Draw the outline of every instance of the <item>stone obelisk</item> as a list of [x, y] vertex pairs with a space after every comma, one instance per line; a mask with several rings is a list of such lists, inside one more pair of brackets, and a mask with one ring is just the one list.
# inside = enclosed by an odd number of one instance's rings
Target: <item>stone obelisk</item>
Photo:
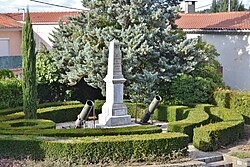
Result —
[[123, 85], [126, 80], [123, 76], [122, 71], [122, 64], [121, 60], [122, 60], [119, 42], [120, 41], [114, 40], [110, 43], [109, 50], [108, 67], [108, 71], [106, 77], [105, 76], [104, 80], [106, 83], [106, 101], [102, 107], [102, 114], [99, 114], [99, 126], [115, 126], [131, 124], [131, 116], [127, 114], [127, 108], [125, 104], [123, 102], [123, 89], [124, 85]]

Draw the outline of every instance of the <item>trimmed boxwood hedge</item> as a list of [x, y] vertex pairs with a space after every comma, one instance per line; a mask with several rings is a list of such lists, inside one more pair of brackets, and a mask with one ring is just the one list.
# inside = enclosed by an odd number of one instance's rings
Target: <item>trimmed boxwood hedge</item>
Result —
[[[80, 102], [76, 101], [68, 101], [66, 102], [52, 102], [48, 103], [38, 104], [38, 108], [42, 108], [56, 106], [69, 105], [80, 104]], [[2, 115], [6, 115], [15, 113], [19, 112], [23, 110], [23, 106], [19, 106], [14, 108], [1, 109], [0, 112], [0, 116]]]
[[244, 119], [245, 119], [245, 123], [250, 124], [250, 93], [243, 92], [241, 93], [231, 93], [230, 96], [230, 109], [231, 109], [238, 112], [243, 115]]
[[250, 92], [240, 92], [232, 90], [218, 90], [214, 92], [214, 103], [218, 105], [217, 106], [221, 107], [225, 107], [233, 110], [242, 114], [245, 120], [245, 123], [250, 124], [250, 109], [249, 111], [250, 105]]
[[167, 120], [168, 122], [172, 122], [180, 120], [187, 118], [189, 111], [187, 106], [169, 106], [167, 109]]
[[243, 121], [244, 123], [244, 119], [242, 115], [236, 112], [226, 108], [220, 107], [211, 107], [207, 112], [209, 113], [210, 117], [213, 122], [230, 121]]
[[[81, 111], [83, 107], [83, 104], [79, 103], [71, 105], [56, 106], [52, 107], [41, 108], [37, 110], [37, 117], [40, 119], [46, 119], [51, 120], [57, 123], [59, 122], [74, 121], [77, 119], [77, 116]], [[24, 113], [22, 112], [17, 112], [17, 113], [6, 115], [0, 117], [0, 122], [10, 120], [23, 119], [24, 117]]]
[[153, 158], [161, 157], [165, 155], [167, 158], [171, 153], [179, 151], [185, 154], [187, 153], [188, 139], [188, 135], [177, 133], [161, 133], [159, 134], [129, 135], [115, 136], [86, 137], [82, 138], [61, 139], [53, 138], [29, 137], [22, 136], [6, 137], [0, 138], [0, 157], [7, 157], [11, 158], [26, 157], [28, 156], [33, 159], [42, 159], [48, 157], [51, 159], [59, 159], [72, 160], [76, 161], [80, 159], [84, 160], [85, 164], [91, 164], [107, 162], [119, 162], [132, 160], [137, 161], [141, 161]]
[[218, 149], [222, 146], [224, 146], [232, 143], [236, 141], [241, 137], [243, 132], [244, 124], [242, 121], [230, 121], [226, 122], [221, 122], [207, 125], [197, 128], [194, 129], [193, 145], [200, 150], [205, 151], [214, 151]]
[[192, 141], [193, 137], [193, 129], [202, 125], [204, 125], [208, 123], [209, 121], [209, 116], [203, 109], [197, 108], [193, 108], [191, 109], [187, 109], [188, 113], [188, 114], [187, 118], [180, 121], [178, 121], [170, 122], [168, 125], [168, 131], [171, 132], [179, 132], [187, 134], [189, 137], [190, 141]]
[[230, 94], [233, 92], [230, 90], [219, 89], [221, 90], [214, 91], [213, 95], [213, 99], [215, 100], [213, 100], [216, 106], [217, 105], [219, 107], [231, 108], [230, 107]]
[[131, 127], [113, 128], [97, 128], [92, 129], [88, 128], [74, 129], [38, 129], [40, 130], [35, 129], [31, 130], [32, 129], [26, 130], [28, 129], [21, 129], [17, 131], [12, 129], [4, 130], [5, 129], [0, 129], [0, 135], [36, 135], [40, 136], [61, 137], [76, 137], [97, 136], [102, 136], [107, 135], [105, 136], [116, 135], [125, 135], [140, 134], [144, 134], [161, 133], [162, 129], [159, 127], [152, 125], [148, 125], [144, 126], [135, 126]]
[[31, 120], [33, 119], [28, 120], [20, 119], [21, 120], [17, 120], [2, 122], [0, 122], [0, 130], [5, 130], [10, 131], [8, 130], [13, 130], [11, 134], [13, 134], [14, 136], [15, 132], [13, 131], [22, 132], [24, 130], [33, 130], [37, 131], [39, 129], [51, 129], [56, 128], [56, 125], [53, 121], [49, 120], [45, 120], [39, 119]]
[[[213, 122], [217, 122], [218, 123], [210, 124], [197, 128], [194, 129], [193, 144], [195, 147], [201, 150], [206, 151], [213, 151], [221, 147], [222, 146], [232, 143], [238, 140], [243, 134], [244, 124], [244, 120], [242, 116], [238, 113], [225, 108], [217, 107], [212, 107], [214, 108], [210, 108], [209, 114]], [[222, 121], [224, 122], [219, 122], [217, 121]]]

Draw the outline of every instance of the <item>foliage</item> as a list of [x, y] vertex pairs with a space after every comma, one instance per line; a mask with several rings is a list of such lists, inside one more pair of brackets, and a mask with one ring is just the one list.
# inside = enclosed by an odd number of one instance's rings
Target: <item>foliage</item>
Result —
[[[48, 103], [38, 104], [38, 108], [43, 108], [57, 106], [68, 105], [81, 104], [77, 101], [69, 101], [65, 102], [52, 102]], [[23, 107], [22, 106], [18, 106], [18, 107], [3, 109], [0, 110], [0, 115], [6, 115], [11, 114], [22, 111], [23, 109]]]
[[250, 106], [250, 93], [248, 92], [240, 92], [232, 90], [226, 90], [220, 89], [214, 92], [214, 103], [220, 106], [229, 108], [243, 115], [245, 122], [245, 123], [250, 124], [250, 114], [249, 110]]
[[196, 66], [196, 69], [187, 74], [182, 75], [173, 81], [171, 87], [171, 96], [170, 101], [175, 104], [180, 104], [203, 103], [210, 103], [212, 102], [212, 98], [213, 92], [216, 88], [222, 88], [226, 86], [222, 80], [222, 73], [219, 71], [220, 67], [219, 61], [215, 60], [215, 56], [219, 55], [214, 46], [208, 44], [204, 41], [202, 41], [199, 37], [199, 42], [197, 46], [197, 47], [200, 51], [201, 54], [207, 54], [208, 58], [208, 60], [200, 63]]
[[215, 91], [214, 90], [213, 97], [213, 103], [219, 107], [231, 108], [230, 107], [230, 92], [231, 92], [230, 90], [219, 89]]
[[214, 151], [220, 148], [221, 146], [225, 146], [232, 143], [236, 141], [241, 137], [243, 132], [244, 124], [242, 121], [232, 121], [230, 122], [221, 122], [213, 124], [211, 124], [201, 127], [194, 129], [193, 145], [200, 150], [205, 151]]
[[200, 103], [208, 103], [212, 101], [212, 94], [216, 87], [216, 84], [209, 79], [204, 78], [200, 77], [193, 77], [190, 75], [182, 75], [182, 76], [173, 81], [173, 83], [171, 87], [172, 97], [175, 104], [181, 104]]
[[237, 112], [233, 111], [235, 110], [219, 107], [211, 107], [208, 112], [209, 112], [210, 118], [213, 122], [230, 121], [240, 121], [244, 122], [243, 116]]
[[[210, 12], [214, 13], [219, 12], [227, 12], [228, 10], [228, 0], [213, 0], [212, 3], [212, 5], [210, 9]], [[243, 5], [241, 0], [240, 2], [237, 0], [230, 0], [230, 11], [243, 11], [245, 10], [244, 5], [244, 3]]]
[[15, 76], [13, 72], [10, 70], [6, 69], [4, 70], [0, 70], [0, 80], [13, 79], [15, 78]]
[[81, 13], [77, 16], [72, 18], [65, 24], [59, 22], [59, 28], [53, 32], [53, 36], [52, 40], [53, 44], [52, 54], [58, 73], [60, 73], [60, 81], [70, 85], [74, 85], [83, 79], [90, 85], [96, 88], [101, 88], [103, 94], [105, 94], [105, 84], [103, 80], [107, 71], [107, 59], [109, 42], [116, 38], [120, 41], [123, 60], [123, 72], [124, 76], [127, 80], [125, 88], [125, 92], [135, 101], [142, 102], [149, 102], [155, 94], [160, 94], [164, 99], [169, 93], [169, 86], [172, 80], [184, 73], [188, 73], [196, 69], [200, 63], [209, 62], [211, 53], [210, 49], [203, 50], [198, 39], [186, 39], [185, 34], [180, 30], [176, 29], [174, 22], [178, 17], [173, 6], [177, 4], [175, 0], [169, 1], [148, 0], [122, 1], [107, 1], [83, 0], [84, 7], [92, 8], [90, 12]]
[[34, 129], [36, 128], [32, 129], [26, 130], [28, 129], [22, 129], [22, 127], [20, 127], [18, 131], [13, 129], [4, 130], [2, 129], [0, 130], [0, 134], [3, 135], [35, 135], [53, 137], [77, 137], [98, 136], [105, 136], [122, 135], [143, 134], [161, 133], [162, 132], [161, 128], [153, 125], [147, 125], [145, 126], [135, 126], [131, 127], [111, 128], [94, 128], [96, 129], [91, 128], [87, 128], [67, 129]]
[[22, 95], [22, 86], [20, 81], [16, 79], [10, 79], [8, 80], [4, 80], [0, 81], [0, 109], [9, 108], [18, 107], [16, 106], [21, 106], [23, 102]]
[[234, 111], [225, 108], [215, 107], [211, 107], [209, 111], [210, 118], [211, 118], [213, 122], [218, 122], [216, 123], [210, 124], [194, 129], [193, 143], [195, 147], [201, 150], [206, 151], [213, 151], [218, 149], [222, 146], [224, 146], [232, 143], [238, 140], [243, 134], [244, 124], [244, 120], [242, 116], [238, 113]]
[[38, 102], [41, 103], [58, 101], [71, 100], [67, 97], [66, 93], [69, 88], [67, 88], [69, 87], [58, 82], [59, 75], [56, 70], [55, 66], [53, 65], [53, 61], [52, 56], [45, 46], [41, 45], [36, 56], [36, 73], [38, 85], [37, 87], [38, 95]]
[[[77, 104], [68, 105], [56, 106], [41, 108], [40, 107], [37, 111], [37, 117], [40, 119], [46, 119], [51, 120], [57, 123], [61, 122], [74, 121], [77, 119], [77, 116], [81, 111], [83, 107], [84, 106], [80, 103], [75, 103]], [[0, 122], [10, 120], [23, 119], [24, 117], [24, 113], [22, 112], [18, 112], [16, 113], [11, 114], [7, 115], [4, 115], [0, 117]]]
[[30, 19], [29, 11], [27, 11], [26, 18], [26, 22], [23, 27], [22, 32], [22, 77], [23, 83], [22, 81], [23, 97], [23, 110], [25, 114], [25, 118], [28, 119], [34, 119], [38, 116], [36, 116], [37, 104], [37, 93], [36, 72], [36, 64], [35, 45], [35, 41], [34, 39], [32, 25]]
[[250, 158], [250, 152], [244, 151], [241, 152], [241, 151], [237, 152], [234, 152], [230, 154], [233, 156], [241, 159]]
[[37, 81], [40, 83], [52, 83], [58, 81], [59, 75], [60, 74], [56, 73], [56, 69], [54, 65], [53, 66], [53, 61], [52, 56], [48, 50], [47, 49], [45, 45], [41, 44], [36, 55], [36, 71]]
[[187, 118], [188, 113], [189, 111], [187, 106], [169, 106], [168, 109], [167, 118], [168, 122], [172, 122], [180, 120]]
[[189, 112], [187, 118], [180, 121], [178, 121], [170, 122], [168, 125], [168, 132], [179, 132], [187, 134], [189, 136], [189, 140], [192, 141], [193, 137], [193, 129], [197, 127], [199, 127], [208, 123], [209, 121], [209, 116], [204, 110], [197, 108], [193, 108], [195, 109], [189, 109]]
[[[36, 119], [32, 120], [32, 119], [27, 120], [19, 119], [21, 120], [17, 120], [2, 122], [0, 124], [0, 129], [3, 130], [3, 129], [5, 130], [12, 131], [10, 130], [16, 131], [20, 131], [18, 132], [25, 130], [35, 130], [37, 131], [39, 129], [55, 129], [56, 125], [53, 121], [49, 120]], [[16, 133], [10, 133], [13, 135]]]
[[56, 69], [55, 63], [50, 52], [49, 52], [45, 46], [41, 45], [38, 51], [37, 58], [36, 66], [37, 70], [38, 92], [38, 99], [39, 103], [58, 101], [73, 100], [78, 100], [84, 103], [89, 99], [93, 100], [96, 99], [101, 99], [103, 98], [99, 90], [92, 87], [88, 85], [87, 84], [83, 79], [79, 81], [76, 85], [72, 86], [69, 86], [65, 84], [60, 83], [59, 81], [60, 75]]
[[130, 135], [110, 136], [88, 137], [67, 140], [61, 141], [51, 141], [43, 139], [37, 139], [33, 137], [22, 136], [16, 137], [9, 137], [1, 138], [0, 141], [1, 148], [0, 149], [0, 157], [25, 157], [29, 156], [33, 159], [42, 159], [48, 157], [52, 158], [50, 160], [55, 160], [64, 157], [66, 161], [70, 159], [75, 161], [81, 157], [84, 158], [85, 164], [107, 163], [114, 162], [119, 162], [132, 160], [137, 161], [144, 161], [150, 158], [154, 159], [160, 156], [171, 157], [171, 153], [179, 151], [183, 154], [187, 154], [188, 138], [186, 135], [178, 133], [162, 133], [158, 134]]

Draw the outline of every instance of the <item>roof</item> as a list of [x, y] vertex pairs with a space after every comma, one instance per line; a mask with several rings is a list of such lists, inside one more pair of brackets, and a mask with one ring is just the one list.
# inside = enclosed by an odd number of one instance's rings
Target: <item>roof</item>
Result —
[[[77, 12], [30, 12], [30, 15], [31, 21], [33, 24], [40, 23], [57, 23], [60, 19], [64, 22], [66, 22], [68, 20], [64, 17], [67, 16], [76, 16], [77, 14]], [[18, 23], [19, 22], [23, 21], [23, 13], [0, 13], [0, 28], [17, 28], [22, 27], [22, 24]]]
[[22, 26], [23, 25], [19, 23], [15, 20], [10, 17], [9, 17], [5, 15], [0, 15], [0, 28], [21, 28]]
[[[77, 12], [30, 12], [30, 16], [32, 24], [33, 23], [43, 23], [56, 22], [60, 19], [64, 22], [66, 22], [68, 20], [64, 17], [67, 16], [76, 16], [77, 14]], [[23, 17], [23, 13], [6, 13], [6, 15], [7, 15], [14, 19], [18, 21], [22, 21]]]
[[177, 24], [179, 28], [185, 29], [189, 29], [210, 30], [250, 30], [250, 13], [249, 11], [247, 12], [226, 12], [216, 13], [196, 14], [180, 14], [181, 18], [177, 20], [176, 21], [176, 25]]

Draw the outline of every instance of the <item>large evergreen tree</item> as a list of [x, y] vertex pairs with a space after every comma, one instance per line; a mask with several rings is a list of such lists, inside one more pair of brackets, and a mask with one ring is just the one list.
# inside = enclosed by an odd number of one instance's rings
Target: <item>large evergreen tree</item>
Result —
[[38, 116], [36, 115], [37, 107], [37, 95], [36, 74], [36, 64], [35, 45], [35, 41], [34, 39], [32, 26], [28, 9], [27, 8], [26, 18], [26, 22], [23, 27], [22, 32], [22, 77], [23, 83], [22, 81], [23, 97], [23, 110], [25, 114], [25, 118], [28, 119], [34, 119]]
[[145, 100], [149, 99], [156, 94], [166, 97], [169, 91], [169, 85], [172, 80], [185, 73], [189, 73], [195, 69], [198, 65], [208, 63], [211, 58], [210, 54], [199, 48], [199, 39], [186, 39], [185, 35], [182, 31], [178, 30], [174, 22], [178, 17], [175, 11], [175, 6], [179, 3], [174, 0], [111, 0], [105, 0], [101, 1], [91, 0], [83, 0], [83, 6], [91, 8], [90, 12], [80, 13], [77, 17], [71, 18], [67, 24], [60, 23], [58, 30], [53, 32], [53, 48], [52, 52], [55, 64], [58, 70], [61, 74], [61, 82], [73, 85], [83, 79], [91, 86], [101, 88], [104, 94], [105, 84], [103, 80], [107, 71], [108, 43], [114, 39], [120, 40], [123, 59], [123, 72], [124, 76], [127, 80], [125, 90], [130, 96], [135, 97], [139, 92]]
[[[210, 10], [212, 13], [221, 12], [226, 12], [228, 11], [229, 3], [228, 5], [229, 1], [227, 0], [214, 0], [212, 1], [212, 5], [210, 9]], [[244, 11], [245, 9], [243, 3], [242, 5], [242, 1], [239, 2], [238, 0], [230, 0], [230, 11]]]

